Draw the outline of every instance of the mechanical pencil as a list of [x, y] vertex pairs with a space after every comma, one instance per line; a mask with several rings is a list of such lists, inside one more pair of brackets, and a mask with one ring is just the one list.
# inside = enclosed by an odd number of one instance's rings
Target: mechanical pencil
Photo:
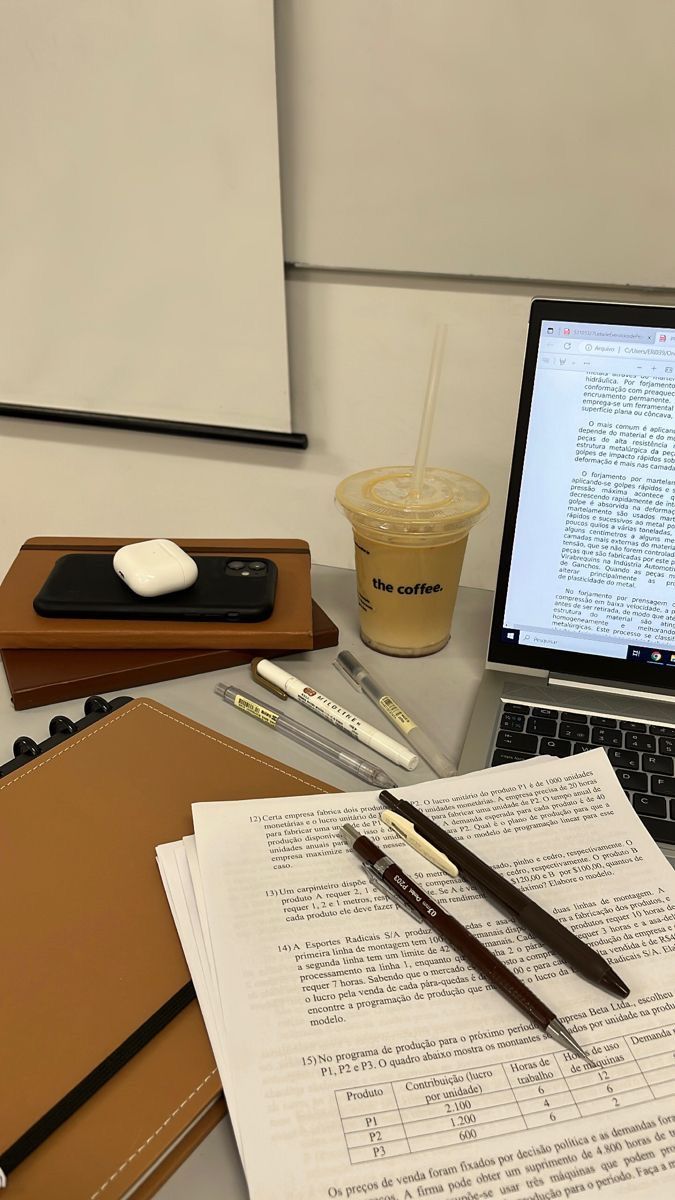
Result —
[[292, 719], [266, 703], [262, 703], [252, 695], [233, 686], [228, 686], [218, 683], [215, 688], [216, 693], [236, 708], [281, 733], [339, 767], [349, 772], [373, 787], [397, 786], [382, 769], [324, 737], [310, 728]]
[[375, 886], [406, 911], [425, 923], [439, 936], [462, 955], [473, 967], [539, 1028], [566, 1049], [573, 1052], [592, 1065], [589, 1057], [556, 1015], [503, 963], [464, 926], [444, 910], [420, 888], [418, 884], [407, 876], [395, 862], [367, 837], [359, 834], [353, 826], [347, 824], [341, 827], [340, 834], [349, 847], [360, 859], [368, 877]]

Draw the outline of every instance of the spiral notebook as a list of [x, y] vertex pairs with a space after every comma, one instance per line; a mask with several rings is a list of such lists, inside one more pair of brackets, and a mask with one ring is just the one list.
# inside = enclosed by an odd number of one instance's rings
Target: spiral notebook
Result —
[[191, 802], [324, 792], [325, 785], [148, 699], [92, 700], [80, 722], [53, 724], [43, 743], [20, 738], [0, 772], [0, 908], [3, 914], [3, 985], [0, 989], [0, 1169], [9, 1180], [7, 1193], [18, 1200], [117, 1200], [132, 1194], [146, 1200], [223, 1112], [219, 1079], [155, 862], [155, 845], [191, 833]]

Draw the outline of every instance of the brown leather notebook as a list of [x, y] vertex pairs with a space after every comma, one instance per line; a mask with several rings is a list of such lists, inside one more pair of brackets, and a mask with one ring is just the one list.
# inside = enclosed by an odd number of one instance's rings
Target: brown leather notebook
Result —
[[155, 845], [191, 833], [191, 801], [299, 794], [335, 790], [151, 701], [140, 698], [118, 709], [0, 782], [0, 909], [3, 913], [3, 981], [0, 990], [0, 1167], [8, 1176], [8, 1194], [22, 1200], [114, 1200], [135, 1192], [146, 1198], [221, 1113], [218, 1076], [196, 1002], [191, 1002], [70, 1116], [25, 1156], [16, 1152], [30, 1130], [94, 1074], [175, 997], [190, 989], [189, 977], [155, 862]]
[[257, 556], [271, 559], [276, 565], [278, 573], [274, 611], [267, 620], [250, 623], [242, 622], [167, 620], [106, 620], [39, 616], [33, 609], [33, 601], [57, 560], [68, 553], [114, 554], [120, 546], [145, 538], [52, 538], [30, 538], [23, 546], [0, 586], [0, 645], [4, 648], [118, 649], [272, 649], [304, 650], [312, 648], [312, 617], [309, 545], [300, 539], [242, 540], [174, 539], [189, 555]]
[[[12, 649], [0, 651], [14, 707], [19, 710], [87, 696], [96, 693], [107, 693], [245, 664], [258, 654], [256, 650], [221, 650], [215, 651], [175, 650], [51, 650]], [[338, 644], [339, 630], [327, 615], [313, 600], [312, 605], [312, 650]], [[266, 657], [276, 657], [292, 652], [287, 650], [267, 650]]]

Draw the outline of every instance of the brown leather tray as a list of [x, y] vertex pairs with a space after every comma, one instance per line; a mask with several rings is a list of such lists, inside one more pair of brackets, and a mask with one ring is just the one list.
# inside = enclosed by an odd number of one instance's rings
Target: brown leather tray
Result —
[[[9, 649], [0, 651], [14, 708], [20, 710], [101, 693], [108, 693], [246, 664], [258, 654], [256, 650], [120, 650]], [[337, 645], [339, 636], [337, 627], [322, 609], [313, 601], [313, 650]], [[278, 657], [291, 651], [266, 650], [266, 657]]]
[[35, 613], [32, 602], [58, 558], [68, 553], [113, 553], [122, 545], [145, 538], [31, 538], [25, 543], [0, 586], [0, 644], [3, 648], [82, 649], [191, 649], [298, 650], [311, 649], [313, 644], [309, 545], [305, 541], [293, 539], [248, 540], [174, 539], [188, 554], [208, 555], [264, 556], [275, 562], [279, 574], [273, 615], [266, 621], [251, 623], [127, 620], [120, 621], [70, 618], [44, 618]]

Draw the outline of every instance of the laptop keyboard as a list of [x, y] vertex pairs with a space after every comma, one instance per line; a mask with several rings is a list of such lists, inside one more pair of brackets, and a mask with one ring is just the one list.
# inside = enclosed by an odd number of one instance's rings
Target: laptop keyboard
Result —
[[659, 841], [675, 844], [675, 727], [658, 725], [597, 715], [505, 702], [502, 709], [490, 764], [494, 766], [521, 760], [537, 755], [568, 756], [603, 746], [621, 785], [633, 807], [652, 835]]

